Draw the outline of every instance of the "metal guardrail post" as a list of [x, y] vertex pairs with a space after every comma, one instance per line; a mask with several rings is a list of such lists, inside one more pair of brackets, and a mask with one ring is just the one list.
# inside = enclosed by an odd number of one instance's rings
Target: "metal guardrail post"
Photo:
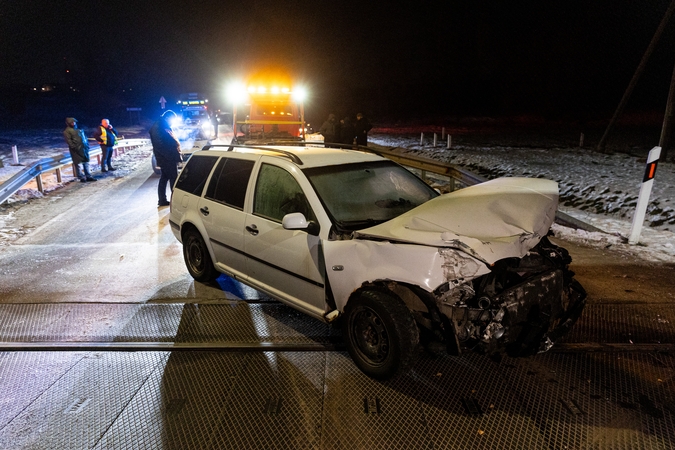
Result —
[[44, 188], [42, 180], [42, 174], [40, 173], [38, 173], [35, 178], [36, 179], [37, 187], [39, 192], [44, 194]]

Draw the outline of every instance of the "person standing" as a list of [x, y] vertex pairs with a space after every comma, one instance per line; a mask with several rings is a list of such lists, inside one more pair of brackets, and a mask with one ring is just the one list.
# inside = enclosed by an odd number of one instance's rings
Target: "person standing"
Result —
[[102, 154], [101, 165], [101, 171], [104, 172], [117, 170], [112, 165], [113, 147], [118, 143], [117, 138], [117, 131], [112, 126], [109, 120], [104, 118], [94, 135], [94, 137], [100, 145]]
[[[73, 164], [76, 177], [82, 182], [92, 182], [97, 180], [90, 175], [89, 168], [89, 145], [83, 131], [77, 127], [77, 121], [74, 117], [69, 117], [65, 120], [67, 127], [63, 130], [63, 135], [69, 149]], [[82, 173], [80, 170], [80, 164], [82, 164]]]
[[338, 135], [337, 133], [338, 129], [338, 125], [335, 114], [330, 113], [326, 121], [321, 125], [319, 132], [323, 135], [324, 139], [324, 143], [336, 143]]
[[362, 113], [358, 113], [356, 117], [355, 130], [356, 137], [356, 141], [357, 145], [367, 146], [367, 134], [372, 128], [372, 126]]
[[354, 145], [356, 133], [351, 117], [347, 116], [341, 120], [340, 137], [340, 143], [350, 145]]
[[158, 206], [167, 206], [171, 203], [167, 200], [166, 191], [166, 186], [168, 182], [172, 192], [177, 176], [177, 165], [182, 159], [182, 155], [180, 149], [180, 143], [174, 134], [169, 123], [170, 119], [176, 116], [173, 111], [167, 111], [154, 123], [149, 132], [154, 154], [157, 164], [161, 169], [161, 173], [158, 185]]

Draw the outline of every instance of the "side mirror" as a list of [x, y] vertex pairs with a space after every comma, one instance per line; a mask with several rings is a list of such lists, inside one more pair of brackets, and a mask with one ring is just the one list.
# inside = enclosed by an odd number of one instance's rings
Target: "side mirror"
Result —
[[308, 222], [305, 217], [302, 213], [297, 212], [295, 213], [290, 213], [285, 215], [282, 220], [282, 225], [284, 229], [291, 230], [306, 230], [307, 233], [316, 236], [318, 236], [320, 229], [319, 225], [315, 222], [311, 221]]

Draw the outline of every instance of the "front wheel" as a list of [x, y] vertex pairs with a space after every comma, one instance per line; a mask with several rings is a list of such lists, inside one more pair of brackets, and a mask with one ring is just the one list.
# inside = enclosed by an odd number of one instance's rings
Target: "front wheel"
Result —
[[186, 266], [191, 276], [197, 281], [206, 282], [215, 280], [220, 274], [216, 271], [205, 243], [199, 232], [195, 230], [188, 230], [183, 237], [183, 255]]
[[369, 289], [360, 292], [349, 301], [345, 309], [342, 323], [343, 335], [349, 352], [356, 365], [368, 376], [378, 379], [386, 379], [407, 371], [415, 361], [419, 339], [419, 331], [410, 311], [402, 300], [393, 293], [385, 290]]

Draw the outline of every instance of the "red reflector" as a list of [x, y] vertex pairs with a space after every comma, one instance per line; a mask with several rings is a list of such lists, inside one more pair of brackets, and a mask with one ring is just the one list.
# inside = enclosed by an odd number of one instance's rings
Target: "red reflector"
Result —
[[643, 179], [643, 183], [650, 180], [654, 178], [658, 162], [658, 160], [652, 162], [647, 164], [644, 175]]

